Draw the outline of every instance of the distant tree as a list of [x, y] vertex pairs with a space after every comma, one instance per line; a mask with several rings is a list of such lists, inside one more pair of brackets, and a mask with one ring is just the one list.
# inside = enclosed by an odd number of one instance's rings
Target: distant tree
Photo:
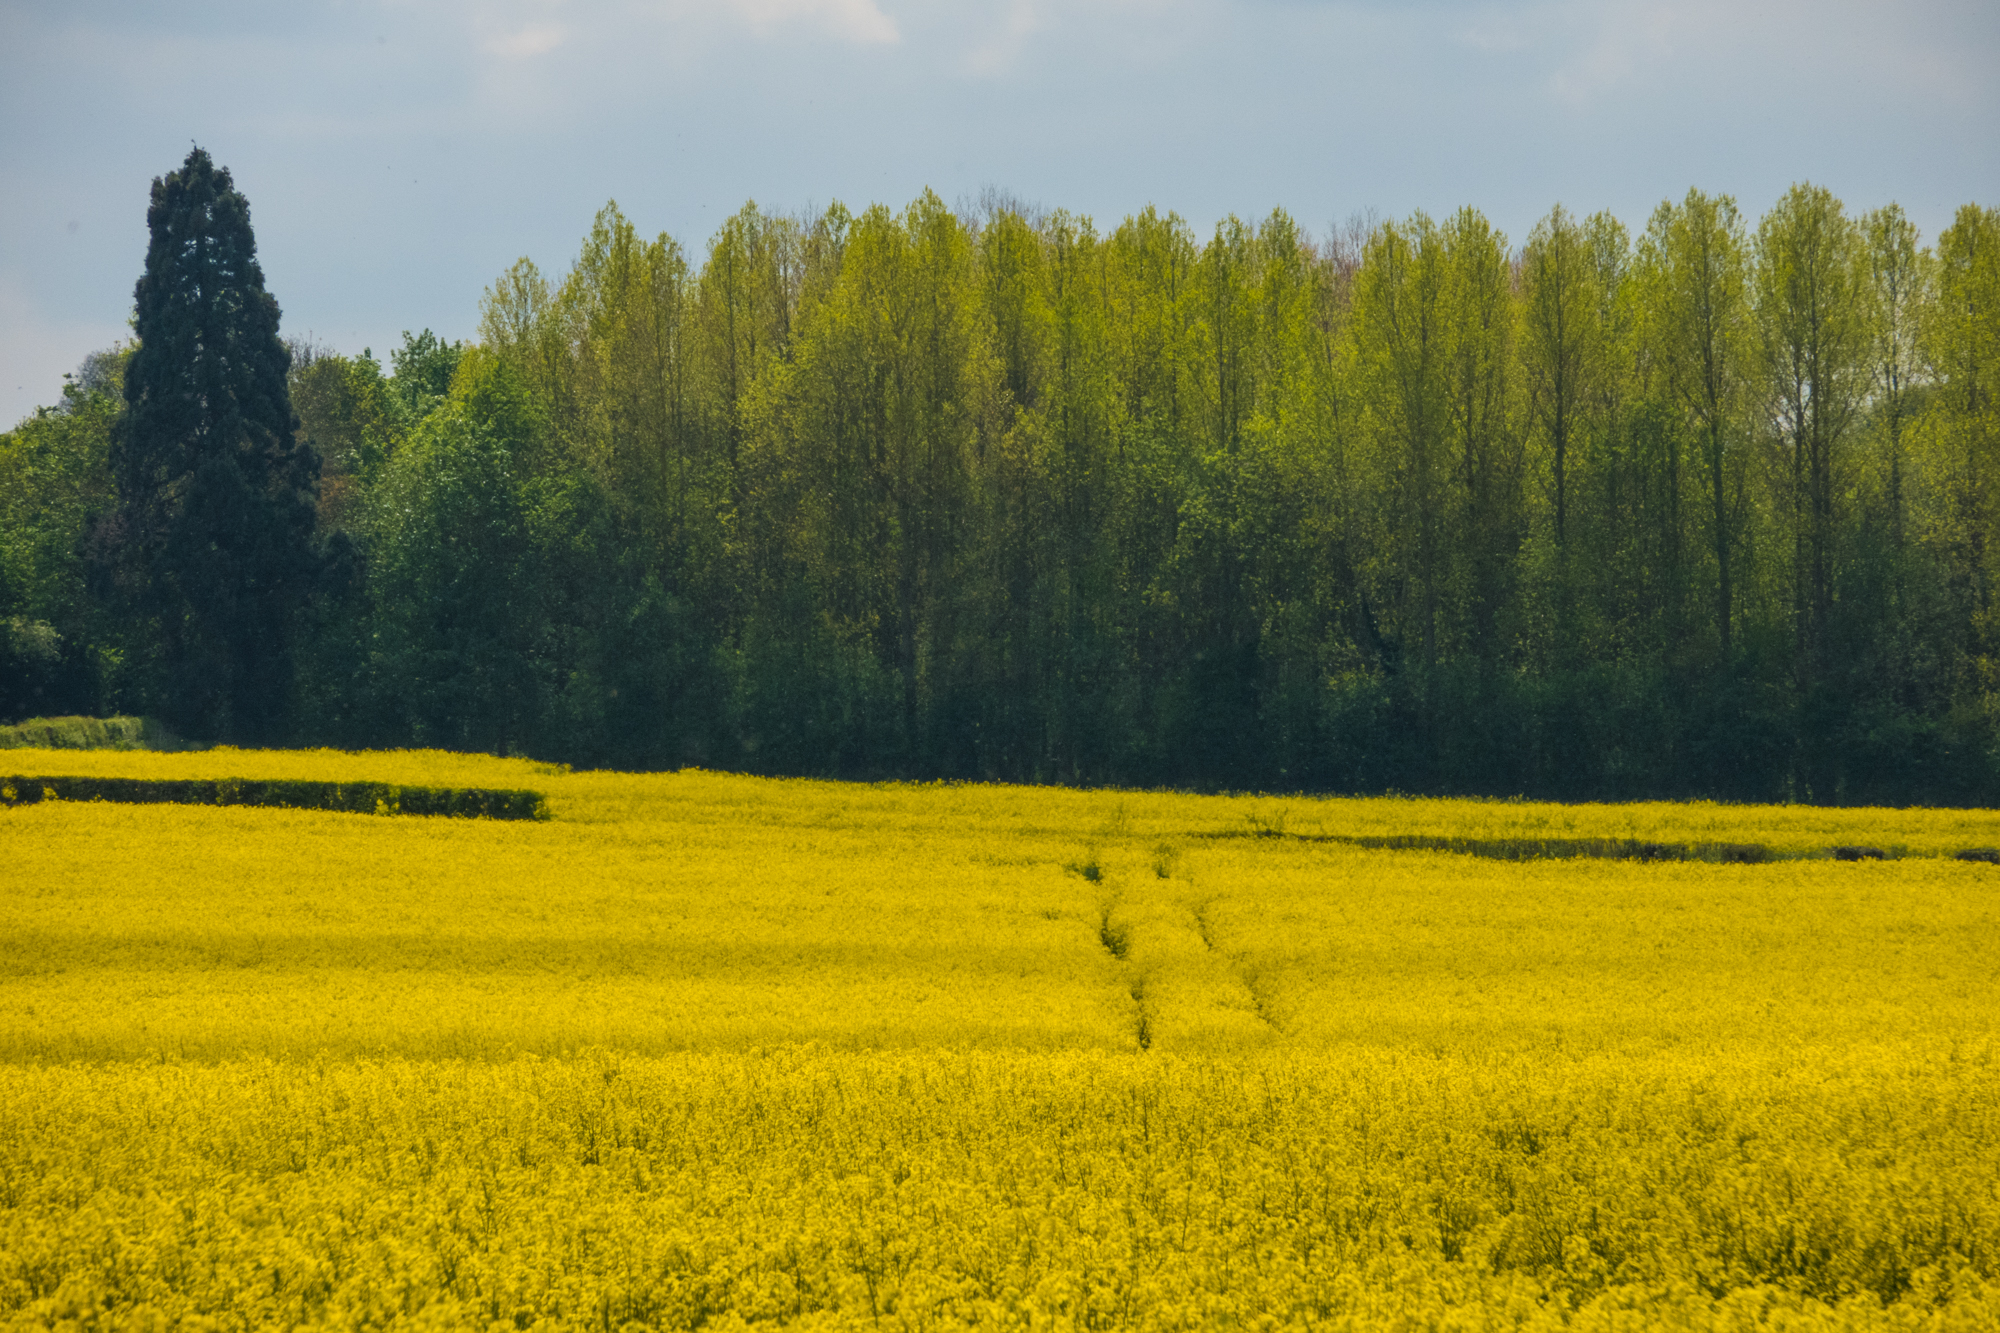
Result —
[[1459, 549], [1454, 590], [1462, 601], [1460, 633], [1479, 659], [1492, 660], [1498, 652], [1496, 621], [1506, 591], [1506, 573], [1520, 542], [1521, 457], [1509, 379], [1514, 328], [1506, 241], [1477, 210], [1464, 207], [1439, 227], [1445, 263], [1440, 353], [1445, 385], [1443, 430], [1453, 479], [1445, 510]]
[[122, 399], [121, 382], [130, 347], [93, 353], [64, 386], [61, 405], [38, 410], [0, 438], [0, 721], [58, 713], [93, 711], [99, 707], [109, 663], [91, 649], [92, 611], [78, 549], [93, 516], [107, 508], [113, 496], [108, 457]]
[[361, 495], [378, 480], [383, 467], [408, 425], [390, 385], [368, 348], [353, 359], [304, 342], [289, 344], [292, 355], [289, 390], [302, 434], [320, 460], [319, 525], [323, 533], [352, 531], [361, 521]]
[[1522, 256], [1525, 286], [1522, 352], [1531, 412], [1546, 441], [1553, 508], [1553, 534], [1558, 550], [1566, 546], [1575, 446], [1592, 407], [1600, 400], [1598, 385], [1605, 372], [1605, 322], [1600, 316], [1602, 301], [1591, 235], [1560, 205], [1535, 226]]
[[803, 236], [793, 220], [763, 214], [751, 200], [712, 239], [709, 259], [699, 280], [696, 296], [701, 341], [720, 419], [717, 424], [732, 464], [738, 456], [744, 431], [743, 408], [748, 389], [789, 343], [801, 270]]
[[539, 698], [538, 642], [546, 637], [548, 617], [532, 530], [534, 498], [525, 467], [544, 428], [530, 394], [509, 362], [478, 351], [461, 390], [418, 425], [384, 471], [368, 575], [377, 608], [373, 662], [401, 733], [425, 745], [515, 753], [532, 726]]
[[1844, 497], [1847, 443], [1871, 387], [1864, 236], [1827, 189], [1796, 184], [1762, 222], [1756, 234], [1755, 311], [1763, 357], [1767, 408], [1789, 462], [1789, 506], [1794, 552], [1793, 593], [1796, 667], [1804, 684], [1825, 671], [1825, 639], [1833, 608], [1835, 541]]
[[419, 421], [448, 396], [456, 369], [464, 351], [463, 343], [444, 341], [427, 328], [417, 335], [404, 330], [402, 346], [391, 351], [393, 393], [410, 425]]
[[1922, 367], [1919, 339], [1933, 280], [1934, 258], [1917, 244], [1917, 230], [1899, 206], [1892, 203], [1866, 214], [1861, 221], [1865, 237], [1867, 276], [1874, 307], [1872, 353], [1875, 398], [1885, 474], [1881, 483], [1891, 530], [1898, 549], [1904, 541], [1906, 434], [1921, 398]]
[[1381, 584], [1393, 590], [1397, 604], [1387, 608], [1393, 628], [1381, 651], [1399, 656], [1402, 647], [1426, 670], [1438, 661], [1449, 531], [1445, 520], [1449, 463], [1445, 456], [1446, 384], [1440, 349], [1445, 339], [1447, 265], [1441, 233], [1433, 220], [1419, 212], [1406, 223], [1380, 224], [1367, 242], [1356, 301], [1357, 360], [1375, 442], [1374, 457], [1385, 513]]
[[137, 284], [135, 328], [139, 342], [125, 377], [126, 415], [112, 455], [120, 505], [99, 538], [128, 627], [147, 704], [188, 735], [257, 741], [274, 735], [290, 700], [292, 614], [314, 575], [312, 544], [319, 462], [311, 446], [300, 440], [288, 390], [289, 352], [278, 336], [279, 306], [265, 289], [245, 197], [198, 146], [179, 170], [153, 182], [145, 274]]
[[567, 444], [576, 462], [601, 478], [619, 499], [621, 514], [647, 547], [680, 552], [690, 534], [689, 509], [701, 492], [702, 468], [688, 368], [686, 317], [690, 293], [686, 261], [678, 245], [663, 235], [647, 243], [612, 203], [598, 213], [573, 272], [556, 299], [573, 334], [569, 374], [573, 409]]
[[1743, 417], [1752, 342], [1749, 252], [1743, 221], [1732, 198], [1690, 190], [1681, 204], [1664, 203], [1654, 212], [1640, 247], [1640, 265], [1647, 292], [1652, 353], [1662, 366], [1668, 391], [1686, 416], [1700, 447], [1700, 483], [1706, 503], [1710, 544], [1714, 563], [1714, 620], [1721, 660], [1731, 659], [1740, 554], [1736, 538], [1743, 521]]
[[1923, 339], [1926, 360], [1935, 383], [1932, 432], [1926, 451], [1938, 491], [1938, 528], [1948, 587], [1966, 620], [1963, 652], [1973, 690], [1991, 691], [2000, 642], [2000, 503], [1995, 480], [2000, 474], [2000, 209], [1965, 204], [1937, 240], [1934, 303]]

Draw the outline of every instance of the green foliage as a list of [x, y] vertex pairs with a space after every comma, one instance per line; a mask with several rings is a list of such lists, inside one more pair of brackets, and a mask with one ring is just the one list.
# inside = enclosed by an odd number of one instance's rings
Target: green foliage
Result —
[[115, 685], [117, 659], [97, 642], [103, 624], [90, 595], [83, 556], [93, 524], [113, 503], [114, 489], [110, 460], [129, 346], [94, 354], [66, 384], [61, 406], [41, 409], [0, 437], [0, 720], [97, 708]]
[[388, 385], [406, 421], [419, 421], [447, 397], [465, 347], [459, 342], [446, 343], [426, 328], [418, 335], [403, 332], [403, 345], [391, 351], [392, 377]]
[[[519, 262], [486, 292], [476, 345], [406, 334], [388, 378], [372, 360], [297, 348], [290, 380], [304, 435], [325, 458], [316, 579], [293, 599], [302, 646], [288, 720], [300, 735], [352, 745], [439, 744], [639, 768], [694, 762], [774, 772], [1256, 788], [1954, 802], [2000, 801], [2000, 638], [1991, 594], [2000, 544], [1993, 364], [2000, 359], [2000, 214], [1969, 205], [1931, 251], [1894, 206], [1852, 219], [1824, 189], [1801, 184], [1753, 227], [1728, 197], [1693, 192], [1661, 205], [1636, 237], [1613, 217], [1552, 210], [1517, 249], [1472, 208], [1310, 236], [1282, 212], [1200, 236], [1151, 208], [1101, 233], [1090, 219], [988, 199], [960, 214], [929, 193], [908, 207], [785, 218], [748, 204], [719, 228], [701, 261], [605, 206], [566, 275]], [[0, 605], [20, 680], [82, 682], [59, 708], [96, 711], [121, 684], [141, 703], [169, 684], [158, 646], [229, 620], [227, 606], [170, 616], [85, 589], [74, 534], [114, 547], [137, 528], [87, 522], [114, 488], [88, 461], [112, 422], [85, 393], [67, 416], [25, 422], [0, 451], [0, 540]], [[145, 487], [124, 478], [118, 514], [141, 515]], [[14, 714], [59, 710], [48, 683]], [[197, 587], [245, 586], [218, 565]]]
[[81, 716], [33, 717], [13, 726], [0, 726], [0, 749], [20, 748], [146, 750], [177, 751], [188, 747], [157, 719], [121, 716], [105, 718]]
[[530, 480], [524, 473], [538, 427], [527, 391], [506, 362], [490, 357], [467, 367], [453, 401], [421, 422], [392, 460], [375, 501], [369, 581], [374, 603], [374, 670], [391, 685], [386, 701], [391, 725], [425, 744], [509, 753], [523, 744], [537, 693], [536, 571], [531, 560]]
[[300, 424], [300, 433], [322, 462], [318, 499], [318, 526], [322, 532], [353, 531], [360, 526], [363, 495], [379, 478], [382, 470], [406, 430], [409, 419], [391, 385], [366, 349], [359, 358], [350, 358], [308, 345], [293, 345], [289, 390]]

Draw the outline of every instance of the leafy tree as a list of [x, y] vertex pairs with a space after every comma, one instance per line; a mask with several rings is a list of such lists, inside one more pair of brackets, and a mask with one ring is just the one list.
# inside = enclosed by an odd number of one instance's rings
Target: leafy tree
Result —
[[485, 291], [480, 304], [479, 346], [509, 361], [549, 414], [553, 414], [566, 399], [565, 367], [569, 353], [565, 334], [555, 308], [556, 291], [531, 260], [523, 257]]
[[450, 401], [424, 418], [389, 464], [377, 500], [368, 578], [377, 613], [373, 670], [381, 709], [396, 732], [422, 744], [515, 754], [534, 733], [546, 692], [547, 609], [532, 527], [534, 503], [528, 461], [544, 428], [536, 405], [509, 361], [477, 354], [462, 369], [462, 382]]
[[1934, 256], [1919, 246], [1917, 230], [1898, 205], [1890, 204], [1866, 214], [1861, 220], [1865, 248], [1866, 294], [1871, 304], [1869, 359], [1872, 376], [1872, 397], [1882, 471], [1880, 484], [1893, 540], [1900, 551], [1906, 538], [1906, 480], [1909, 426], [1918, 411], [1924, 385], [1921, 345], [1923, 319], [1931, 303], [1934, 281]]
[[1870, 328], [1863, 237], [1827, 189], [1796, 184], [1761, 222], [1756, 235], [1756, 307], [1769, 409], [1788, 457], [1790, 523], [1793, 539], [1793, 615], [1800, 682], [1808, 686], [1826, 670], [1826, 638], [1833, 612], [1838, 513], [1852, 487], [1847, 447], [1870, 387]]
[[1474, 208], [1457, 211], [1441, 230], [1446, 273], [1443, 366], [1445, 381], [1445, 426], [1454, 484], [1446, 512], [1459, 528], [1460, 569], [1456, 578], [1465, 645], [1484, 663], [1499, 657], [1498, 628], [1508, 573], [1522, 536], [1521, 499], [1522, 461], [1514, 400], [1514, 309], [1505, 240]]
[[788, 374], [774, 379], [753, 466], [763, 481], [762, 502], [780, 507], [772, 536], [785, 543], [789, 563], [818, 590], [841, 635], [857, 628], [874, 639], [879, 655], [901, 684], [905, 734], [916, 740], [936, 705], [966, 698], [959, 673], [962, 617], [973, 582], [983, 473], [996, 445], [998, 368], [979, 296], [971, 238], [935, 195], [927, 194], [900, 217], [878, 207], [856, 219], [846, 238], [839, 277], [795, 333], [797, 356]]
[[572, 331], [571, 397], [576, 413], [570, 428], [576, 460], [600, 478], [628, 526], [632, 539], [646, 546], [651, 557], [681, 562], [689, 556], [688, 543], [709, 535], [699, 511], [712, 504], [713, 480], [707, 465], [691, 368], [690, 277], [680, 247], [664, 235], [646, 243], [612, 203], [600, 212], [558, 300]]
[[464, 348], [462, 343], [444, 341], [427, 328], [417, 335], [404, 330], [402, 345], [391, 351], [392, 376], [390, 386], [405, 420], [411, 423], [418, 422], [447, 397]]
[[264, 288], [246, 199], [198, 146], [179, 170], [153, 182], [146, 269], [136, 288], [135, 328], [139, 343], [125, 376], [126, 416], [112, 455], [120, 506], [100, 540], [124, 609], [146, 701], [185, 734], [239, 740], [268, 740], [278, 732], [290, 702], [292, 613], [316, 575], [311, 547], [320, 464], [310, 445], [300, 441], [287, 387], [290, 354], [278, 337], [279, 305]]
[[1934, 435], [1927, 448], [1938, 497], [1940, 555], [1962, 627], [1959, 648], [1968, 696], [1992, 698], [2000, 675], [2000, 497], [1995, 478], [2000, 471], [2000, 209], [1966, 205], [1937, 240], [1935, 305], [1924, 338], [1926, 358], [1936, 385]]
[[65, 385], [60, 406], [40, 409], [0, 437], [0, 722], [40, 715], [97, 711], [115, 684], [115, 658], [96, 649], [97, 617], [87, 590], [82, 554], [92, 520], [111, 506], [114, 495], [109, 456], [122, 402], [122, 377], [132, 348], [118, 347], [91, 355]]
[[1750, 264], [1743, 222], [1732, 198], [1691, 190], [1680, 204], [1664, 203], [1654, 212], [1639, 251], [1652, 354], [1659, 361], [1665, 393], [1686, 418], [1700, 445], [1699, 483], [1703, 493], [1713, 569], [1714, 624], [1721, 661], [1731, 660], [1738, 592], [1737, 537], [1744, 520], [1746, 397], [1751, 369]]
[[715, 236], [695, 294], [703, 358], [711, 389], [715, 428], [732, 465], [738, 458], [746, 426], [744, 407], [753, 386], [784, 351], [790, 339], [805, 276], [805, 235], [793, 220], [765, 214], [751, 201], [729, 219]]
[[1446, 604], [1449, 519], [1445, 345], [1447, 263], [1442, 233], [1430, 218], [1419, 212], [1406, 223], [1383, 223], [1368, 240], [1356, 297], [1355, 334], [1361, 391], [1368, 408], [1384, 530], [1373, 582], [1395, 601], [1383, 608], [1389, 622], [1369, 636], [1378, 640], [1377, 656], [1400, 661], [1407, 650], [1414, 665], [1425, 671], [1437, 663]]
[[350, 358], [307, 343], [293, 343], [289, 390], [303, 437], [321, 460], [317, 523], [322, 532], [351, 532], [361, 525], [366, 492], [376, 481], [406, 428], [406, 416], [368, 348], [358, 357]]
[[1525, 286], [1522, 349], [1531, 413], [1546, 445], [1553, 510], [1553, 538], [1559, 550], [1567, 546], [1573, 468], [1578, 439], [1589, 436], [1588, 417], [1602, 400], [1599, 385], [1608, 370], [1599, 271], [1588, 233], [1559, 205], [1532, 231], [1522, 256]]

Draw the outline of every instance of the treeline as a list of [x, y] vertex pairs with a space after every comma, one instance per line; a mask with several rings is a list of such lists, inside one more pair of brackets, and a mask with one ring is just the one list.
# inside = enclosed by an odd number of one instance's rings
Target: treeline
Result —
[[[1310, 236], [1282, 212], [1200, 236], [1151, 209], [1102, 234], [1087, 219], [994, 203], [956, 213], [929, 193], [906, 209], [777, 217], [749, 205], [718, 232], [699, 266], [667, 235], [648, 240], [608, 205], [560, 278], [522, 260], [487, 291], [476, 345], [407, 337], [389, 364], [295, 345], [288, 381], [301, 435], [319, 455], [317, 576], [296, 598], [285, 698], [268, 713], [285, 739], [343, 745], [429, 744], [641, 769], [693, 763], [771, 772], [1253, 788], [1953, 803], [2000, 800], [2000, 680], [1992, 586], [2000, 549], [2000, 210], [1968, 206], [1928, 248], [1896, 206], [1854, 216], [1825, 190], [1798, 185], [1754, 226], [1729, 198], [1689, 192], [1632, 233], [1614, 217], [1552, 211], [1517, 248], [1473, 209]], [[196, 737], [229, 727], [143, 693], [130, 643], [90, 588], [92, 517], [116, 501], [109, 449], [123, 407], [114, 355], [88, 365], [59, 406], [21, 423], [0, 451], [12, 713], [149, 710]]]

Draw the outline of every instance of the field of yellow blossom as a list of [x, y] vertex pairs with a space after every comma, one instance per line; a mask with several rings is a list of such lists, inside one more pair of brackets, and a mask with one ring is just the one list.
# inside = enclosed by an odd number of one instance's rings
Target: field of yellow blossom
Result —
[[[0, 811], [0, 1328], [684, 1328], [1991, 1329], [2000, 1316], [2000, 868], [1953, 854], [2000, 844], [2000, 812], [1650, 804], [1568, 807], [1524, 803], [1245, 797], [586, 773], [445, 753], [7, 751], [13, 775], [290, 779], [539, 789], [549, 798], [545, 823], [51, 800]], [[1688, 859], [1610, 859], [1571, 852], [1638, 845], [1689, 850]]]

